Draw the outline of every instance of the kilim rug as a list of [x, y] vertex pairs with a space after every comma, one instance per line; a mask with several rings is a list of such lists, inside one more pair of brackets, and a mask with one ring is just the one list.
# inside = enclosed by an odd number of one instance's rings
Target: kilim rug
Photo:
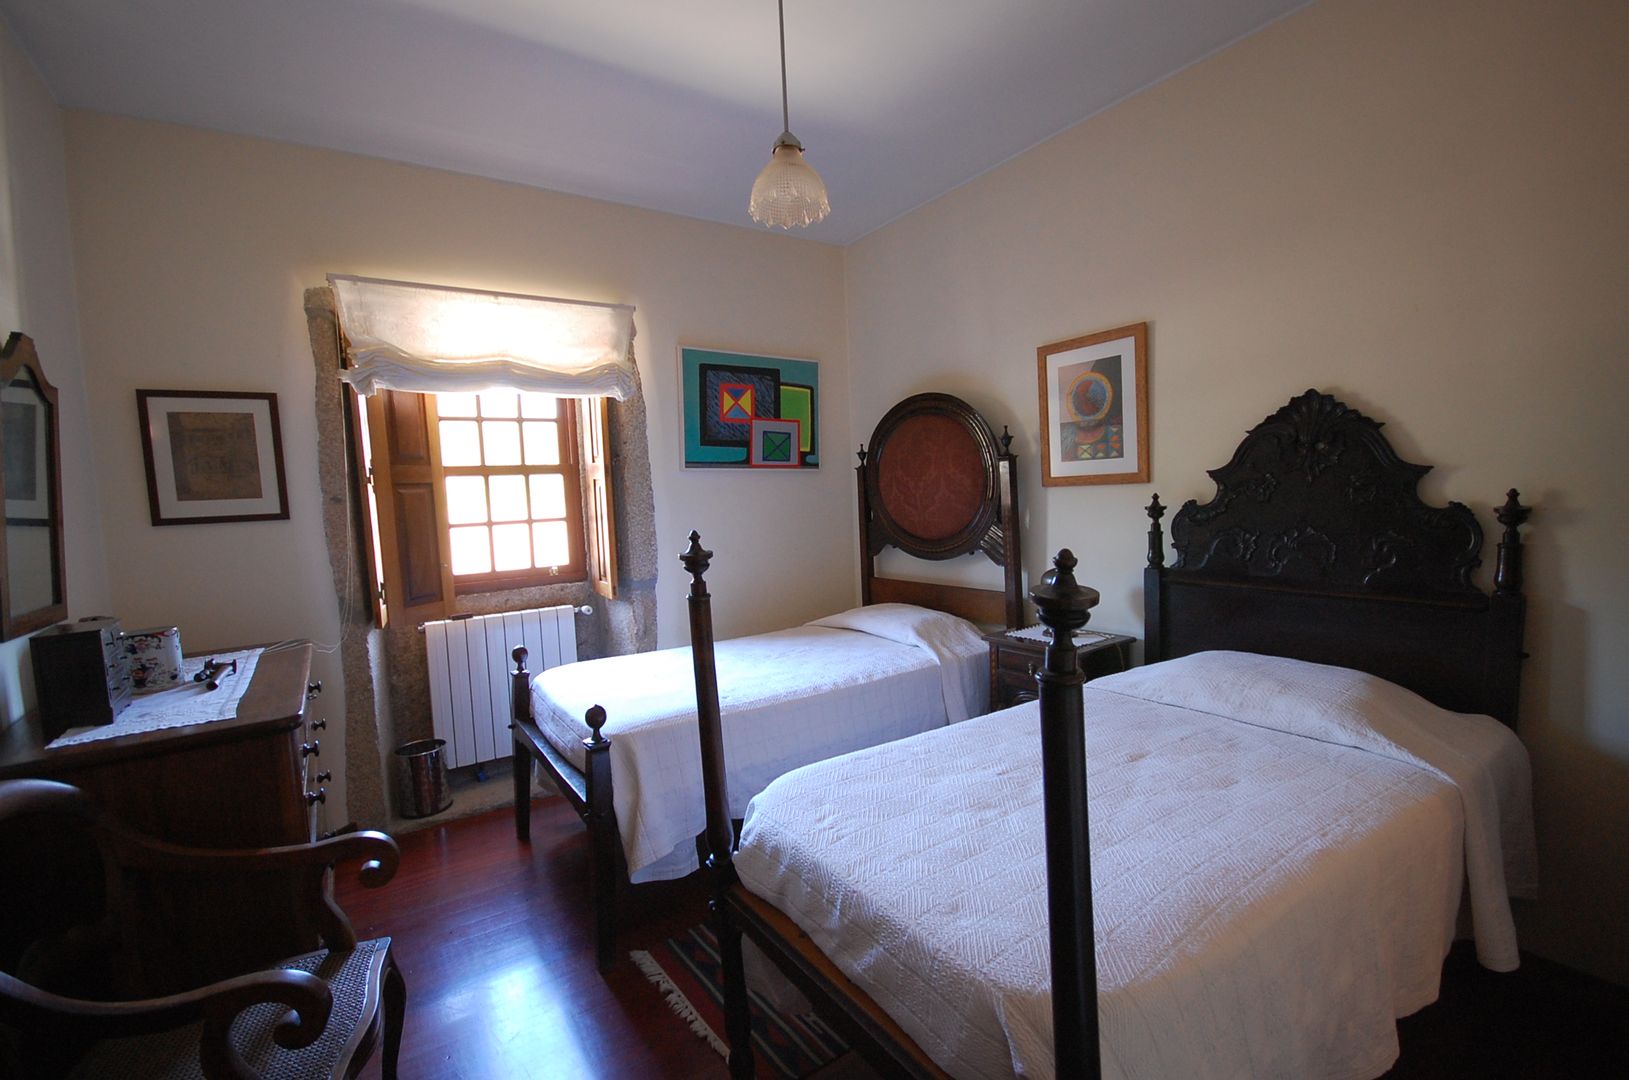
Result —
[[[723, 1035], [722, 975], [716, 939], [710, 927], [700, 926], [670, 939], [652, 951], [634, 951], [630, 955], [643, 973], [664, 994], [671, 1008], [721, 1055], [728, 1054]], [[755, 991], [749, 991], [756, 1069], [759, 1080], [794, 1080], [806, 1076], [848, 1052], [845, 1042], [813, 1014], [793, 1015], [782, 1012]]]

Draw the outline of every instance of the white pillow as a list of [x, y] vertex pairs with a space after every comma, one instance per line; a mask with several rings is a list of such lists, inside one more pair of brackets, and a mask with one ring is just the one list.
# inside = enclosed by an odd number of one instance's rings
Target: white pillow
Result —
[[1413, 763], [1442, 735], [1497, 722], [1490, 719], [1445, 711], [1409, 690], [1374, 675], [1352, 669], [1244, 652], [1208, 651], [1138, 668], [1092, 681], [1091, 688], [1192, 710], [1335, 744], [1354, 747]]
[[806, 625], [857, 631], [926, 650], [938, 664], [947, 721], [955, 723], [983, 713], [988, 709], [988, 678], [983, 666], [968, 662], [985, 654], [986, 646], [977, 628], [966, 620], [947, 613], [907, 604], [885, 603], [858, 607], [813, 621]]
[[883, 603], [856, 607], [843, 612], [813, 620], [808, 625], [859, 631], [903, 644], [921, 646], [925, 642], [954, 646], [983, 648], [983, 642], [978, 630], [965, 619], [940, 611], [903, 603]]

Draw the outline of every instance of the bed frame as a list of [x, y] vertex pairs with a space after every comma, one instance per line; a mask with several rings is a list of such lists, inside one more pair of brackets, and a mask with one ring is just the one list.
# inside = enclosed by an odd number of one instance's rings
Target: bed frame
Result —
[[[869, 450], [861, 445], [857, 469], [862, 603], [904, 602], [951, 613], [976, 623], [1024, 626], [1016, 459], [1006, 429], [999, 438], [985, 418], [966, 402], [949, 394], [926, 393], [908, 397], [889, 410], [874, 429]], [[607, 712], [596, 704], [584, 717], [592, 735], [584, 741], [585, 769], [579, 770], [547, 740], [531, 716], [527, 649], [512, 649], [511, 712], [515, 828], [521, 843], [530, 840], [531, 763], [535, 760], [586, 825], [591, 837], [591, 879], [596, 959], [602, 972], [614, 962], [622, 892], [629, 882], [614, 810], [610, 739], [602, 733]], [[981, 552], [1004, 569], [1003, 589], [995, 590], [881, 577], [875, 573], [875, 558], [889, 545], [922, 559], [943, 560]]]
[[[1483, 541], [1472, 511], [1459, 503], [1430, 508], [1417, 497], [1417, 482], [1430, 468], [1401, 461], [1372, 420], [1325, 394], [1310, 389], [1251, 429], [1228, 464], [1210, 473], [1218, 492], [1209, 503], [1186, 502], [1171, 521], [1177, 564], [1166, 568], [1159, 496], [1151, 502], [1145, 606], [1149, 661], [1215, 648], [1239, 649], [1358, 668], [1397, 682], [1446, 708], [1487, 713], [1515, 725], [1524, 616], [1520, 527], [1530, 513], [1512, 489], [1495, 513], [1503, 529], [1491, 597], [1470, 583]], [[683, 561], [692, 578], [690, 598], [714, 915], [723, 964], [726, 1024], [732, 1078], [754, 1076], [741, 947], [742, 934], [751, 938], [863, 1056], [886, 1075], [943, 1078], [945, 1074], [778, 909], [746, 891], [736, 880], [712, 649], [710, 598], [703, 576], [711, 557], [694, 533]], [[1098, 594], [1075, 583], [1075, 557], [1065, 548], [1032, 597], [1053, 637], [1038, 675], [1057, 1076], [1100, 1078], [1085, 776], [1082, 676], [1076, 666], [1073, 633], [1085, 624]]]

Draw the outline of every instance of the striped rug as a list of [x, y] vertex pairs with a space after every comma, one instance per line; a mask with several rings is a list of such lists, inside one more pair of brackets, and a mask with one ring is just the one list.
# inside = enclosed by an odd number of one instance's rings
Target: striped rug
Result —
[[[721, 1055], [728, 1054], [724, 1038], [721, 967], [715, 935], [705, 924], [670, 939], [652, 951], [634, 951], [630, 955], [642, 972], [663, 993], [671, 1008]], [[780, 1011], [754, 991], [749, 991], [756, 1067], [759, 1080], [794, 1080], [805, 1077], [847, 1052], [847, 1045], [812, 1013], [793, 1016]]]

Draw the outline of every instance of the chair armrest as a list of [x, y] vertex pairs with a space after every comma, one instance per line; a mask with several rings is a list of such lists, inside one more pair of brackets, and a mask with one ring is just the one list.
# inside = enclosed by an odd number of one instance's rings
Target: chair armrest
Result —
[[184, 847], [148, 837], [105, 819], [100, 828], [111, 861], [122, 871], [214, 877], [283, 872], [298, 882], [297, 904], [315, 919], [323, 942], [332, 949], [354, 948], [358, 940], [350, 921], [335, 901], [325, 879], [329, 871], [341, 862], [361, 861], [359, 879], [366, 888], [381, 887], [395, 875], [401, 856], [395, 841], [383, 833], [368, 831], [340, 835], [314, 843], [237, 851]]
[[181, 846], [152, 838], [105, 820], [102, 825], [117, 863], [125, 868], [149, 870], [166, 870], [209, 876], [305, 869], [328, 870], [343, 862], [361, 861], [359, 879], [365, 887], [379, 887], [391, 880], [399, 865], [400, 851], [392, 837], [374, 830], [349, 833], [306, 844], [254, 849], [210, 849]]
[[331, 991], [321, 978], [303, 971], [279, 968], [233, 978], [181, 994], [127, 1002], [99, 1002], [56, 996], [0, 971], [0, 1021], [25, 1034], [31, 1042], [46, 1045], [82, 1045], [88, 1041], [168, 1031], [201, 1019], [200, 1056], [206, 1077], [248, 1078], [255, 1076], [227, 1040], [230, 1026], [237, 1016], [254, 1005], [280, 1003], [292, 1011], [273, 1026], [273, 1040], [284, 1049], [297, 1050], [315, 1042], [327, 1025], [332, 1007]]

